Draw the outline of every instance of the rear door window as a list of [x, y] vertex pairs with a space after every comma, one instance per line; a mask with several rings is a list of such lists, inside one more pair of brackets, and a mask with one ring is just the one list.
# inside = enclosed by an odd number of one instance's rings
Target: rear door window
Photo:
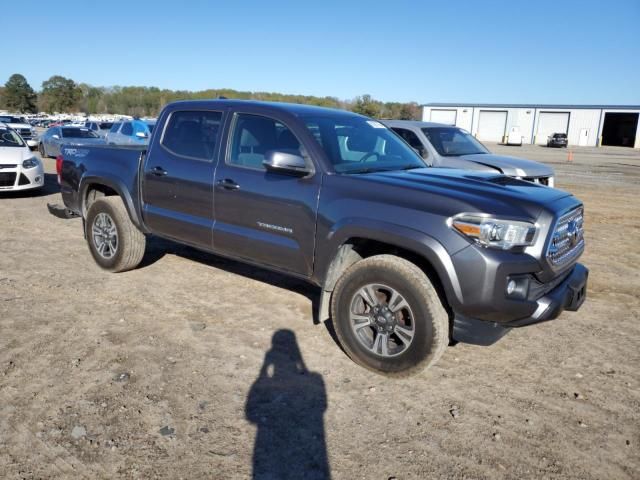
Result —
[[115, 133], [119, 130], [121, 123], [117, 122], [113, 124], [110, 129], [110, 133]]
[[161, 144], [164, 148], [175, 155], [206, 161], [212, 161], [218, 141], [222, 119], [222, 113], [214, 111], [174, 111], [168, 119], [162, 138]]

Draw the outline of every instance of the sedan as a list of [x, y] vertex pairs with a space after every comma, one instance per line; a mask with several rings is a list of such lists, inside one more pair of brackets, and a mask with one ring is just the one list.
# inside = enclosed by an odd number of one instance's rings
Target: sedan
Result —
[[14, 191], [41, 188], [44, 184], [44, 171], [42, 163], [39, 159], [35, 158], [24, 140], [12, 129], [5, 124], [0, 123], [0, 191]]
[[104, 144], [104, 140], [90, 129], [83, 127], [69, 127], [63, 126], [61, 127], [54, 127], [47, 130], [40, 138], [38, 149], [42, 157], [54, 157], [60, 154], [62, 145], [87, 145]]

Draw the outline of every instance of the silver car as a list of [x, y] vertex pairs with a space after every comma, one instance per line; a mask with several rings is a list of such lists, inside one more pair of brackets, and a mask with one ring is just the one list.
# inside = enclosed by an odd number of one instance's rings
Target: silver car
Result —
[[499, 172], [505, 175], [553, 187], [554, 183], [554, 170], [544, 164], [530, 160], [507, 156], [493, 154], [481, 143], [465, 130], [454, 126], [429, 122], [398, 120], [384, 120], [383, 123], [394, 131], [419, 153], [428, 164], [434, 167], [440, 167]]
[[47, 130], [39, 139], [38, 149], [42, 158], [49, 157], [55, 157], [61, 153], [61, 147], [63, 144], [68, 145], [87, 145], [104, 144], [104, 140], [91, 130], [84, 127], [69, 127], [64, 126], [60, 127], [53, 127]]
[[148, 124], [141, 120], [133, 120], [114, 123], [105, 137], [106, 143], [110, 145], [144, 145], [148, 144], [150, 135], [150, 129]]

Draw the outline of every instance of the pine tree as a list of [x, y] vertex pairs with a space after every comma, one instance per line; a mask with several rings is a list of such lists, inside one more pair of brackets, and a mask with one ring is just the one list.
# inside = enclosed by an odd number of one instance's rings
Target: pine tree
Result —
[[37, 111], [36, 106], [37, 95], [28, 83], [25, 77], [20, 74], [13, 74], [6, 83], [3, 92], [3, 103], [5, 107], [10, 110], [22, 113], [34, 113]]

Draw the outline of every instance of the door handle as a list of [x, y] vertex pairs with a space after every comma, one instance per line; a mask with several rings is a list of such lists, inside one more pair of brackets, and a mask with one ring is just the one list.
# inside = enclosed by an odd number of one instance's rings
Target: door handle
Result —
[[217, 183], [218, 186], [227, 190], [238, 190], [240, 187], [236, 182], [231, 179], [226, 178], [228, 179], [219, 180]]
[[165, 176], [169, 173], [161, 167], [159, 166], [157, 166], [151, 170], [151, 174], [155, 175], [156, 176]]

